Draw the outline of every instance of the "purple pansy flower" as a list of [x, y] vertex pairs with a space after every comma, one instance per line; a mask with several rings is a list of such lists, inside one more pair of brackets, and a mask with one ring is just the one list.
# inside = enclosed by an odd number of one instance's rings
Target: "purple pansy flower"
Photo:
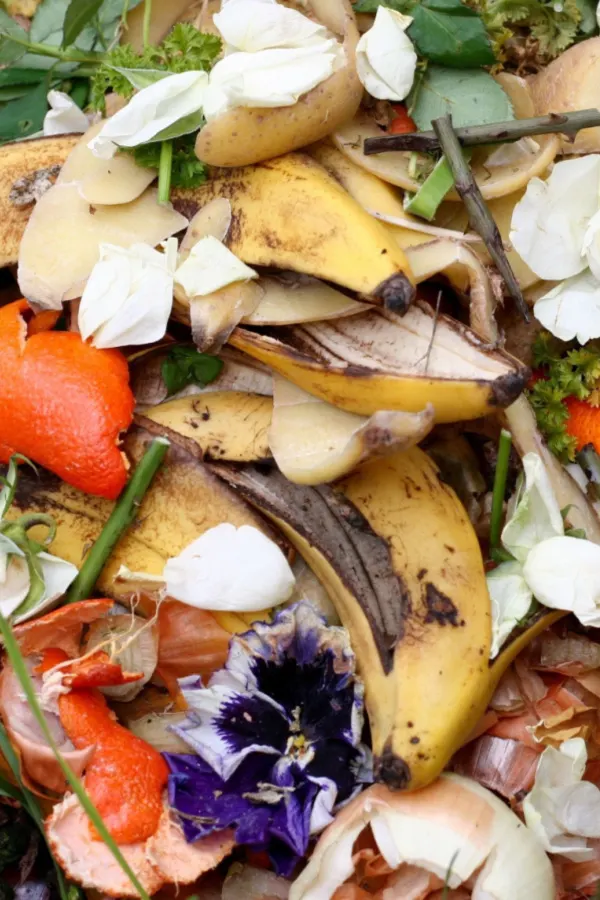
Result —
[[188, 705], [187, 722], [173, 729], [196, 753], [164, 755], [170, 767], [169, 798], [171, 806], [179, 813], [186, 838], [192, 842], [216, 830], [234, 827], [237, 843], [268, 851], [278, 873], [288, 876], [307, 849], [309, 838], [331, 822], [333, 809], [353, 797], [371, 778], [370, 750], [360, 743], [363, 724], [363, 688], [354, 671], [354, 658], [345, 628], [330, 627], [309, 603], [302, 602], [279, 613], [272, 624], [256, 623], [250, 632], [232, 637], [226, 667], [213, 675], [206, 688], [197, 677], [182, 679], [180, 685]]

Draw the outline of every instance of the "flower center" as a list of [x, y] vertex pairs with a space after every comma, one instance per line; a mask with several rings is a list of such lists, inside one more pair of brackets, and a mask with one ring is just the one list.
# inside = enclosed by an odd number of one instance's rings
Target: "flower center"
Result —
[[287, 742], [285, 750], [285, 755], [297, 762], [306, 765], [314, 758], [314, 751], [312, 742], [308, 740], [301, 730], [300, 720], [302, 711], [300, 706], [296, 706], [292, 711], [289, 729], [290, 733]]

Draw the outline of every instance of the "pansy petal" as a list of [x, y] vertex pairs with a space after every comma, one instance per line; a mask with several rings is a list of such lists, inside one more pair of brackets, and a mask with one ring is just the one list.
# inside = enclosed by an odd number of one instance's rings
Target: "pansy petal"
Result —
[[361, 36], [356, 49], [356, 64], [358, 77], [368, 93], [375, 98], [396, 101], [403, 100], [411, 90], [416, 69], [417, 55], [406, 30], [413, 21], [411, 17], [384, 6], [378, 6], [373, 26]]
[[545, 182], [535, 177], [529, 182], [524, 196], [515, 206], [512, 217], [510, 236], [511, 243], [519, 255], [539, 278], [550, 280], [561, 280], [577, 274], [587, 267], [587, 262], [582, 253], [583, 240], [590, 220], [598, 210], [600, 181], [600, 154], [591, 154], [586, 156], [558, 162]]
[[589, 627], [600, 627], [600, 546], [590, 541], [567, 536], [551, 538], [542, 542], [532, 549], [524, 565], [525, 578], [536, 599], [544, 605], [554, 609], [567, 610], [573, 612], [581, 623]]
[[523, 458], [524, 477], [510, 505], [508, 517], [501, 536], [503, 546], [519, 561], [523, 563], [532, 548], [547, 538], [564, 535], [563, 519], [546, 468], [539, 455], [535, 453], [527, 453]]
[[600, 337], [600, 283], [590, 271], [587, 270], [557, 285], [534, 304], [534, 315], [544, 328], [560, 340], [567, 342], [576, 339], [582, 345], [593, 339]]
[[318, 786], [319, 791], [315, 798], [314, 804], [312, 808], [310, 820], [310, 835], [318, 834], [333, 821], [333, 809], [335, 805], [338, 791], [335, 781], [324, 777], [316, 778], [309, 778], [309, 780]]

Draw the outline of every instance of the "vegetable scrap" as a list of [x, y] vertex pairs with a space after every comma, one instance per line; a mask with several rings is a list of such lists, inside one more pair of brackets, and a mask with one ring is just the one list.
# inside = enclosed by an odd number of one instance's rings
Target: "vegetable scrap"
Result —
[[269, 0], [35, 0], [7, 3], [0, 13], [0, 893], [7, 900], [82, 900], [92, 897], [287, 900], [593, 900], [600, 886], [600, 168], [600, 20], [594, 3], [496, 0], [311, 0], [298, 5]]

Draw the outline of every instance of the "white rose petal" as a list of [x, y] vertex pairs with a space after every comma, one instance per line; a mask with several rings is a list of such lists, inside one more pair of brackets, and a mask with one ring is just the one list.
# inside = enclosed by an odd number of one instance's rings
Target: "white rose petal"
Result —
[[252, 612], [274, 607], [286, 601], [294, 589], [294, 577], [286, 558], [277, 545], [257, 529], [245, 525], [238, 528], [228, 523], [223, 523], [205, 532], [176, 557], [168, 560], [163, 572], [167, 595], [196, 608], [236, 612]]
[[376, 98], [397, 101], [403, 100], [409, 93], [413, 83], [417, 60], [416, 51], [406, 31], [413, 18], [379, 5], [372, 28], [360, 37], [356, 50], [356, 61], [357, 73], [361, 82], [370, 95]]
[[0, 612], [5, 618], [17, 613], [14, 622], [19, 623], [38, 614], [62, 596], [78, 574], [77, 567], [64, 560], [45, 552], [40, 552], [37, 557], [41, 563], [42, 575], [44, 582], [44, 592], [34, 607], [22, 615], [18, 615], [19, 608], [28, 595], [30, 586], [30, 576], [24, 552], [10, 539], [0, 533]]
[[582, 253], [586, 258], [590, 269], [597, 279], [600, 279], [600, 209], [590, 220], [583, 238], [582, 249]]
[[534, 316], [545, 328], [561, 341], [570, 341], [576, 338], [579, 343], [583, 344], [592, 339], [600, 337], [600, 283], [588, 269], [556, 286], [536, 302], [534, 308]]
[[79, 328], [83, 339], [90, 339], [97, 348], [110, 348], [151, 343], [164, 336], [173, 301], [173, 288], [177, 242], [174, 237], [166, 242], [164, 254], [145, 244], [135, 244], [127, 249], [109, 244], [100, 244], [100, 258], [94, 267], [83, 292], [78, 317]]
[[328, 78], [343, 63], [344, 51], [340, 44], [332, 39], [309, 46], [290, 49], [268, 49], [253, 53], [232, 53], [215, 64], [210, 75], [210, 84], [204, 100], [204, 114], [208, 122], [228, 109], [238, 107], [282, 107], [294, 105], [300, 97]]
[[48, 91], [47, 99], [51, 109], [45, 114], [43, 125], [43, 135], [47, 136], [74, 133], [83, 133], [88, 130], [90, 123], [86, 115], [67, 93], [56, 90]]
[[560, 508], [556, 499], [545, 466], [537, 453], [527, 453], [523, 459], [524, 477], [513, 503], [513, 509], [507, 518], [501, 537], [503, 546], [520, 562], [524, 562], [532, 548], [546, 539], [564, 535], [564, 526]]
[[517, 624], [527, 615], [533, 600], [533, 595], [524, 578], [521, 563], [515, 562], [504, 562], [487, 574], [486, 579], [491, 601], [492, 617], [492, 646], [490, 652], [491, 660], [498, 654], [506, 639]]
[[588, 265], [582, 253], [584, 239], [588, 225], [599, 207], [600, 174], [600, 154], [591, 154], [580, 158], [558, 162], [545, 182], [535, 177], [529, 182], [524, 197], [515, 205], [511, 223], [510, 240], [517, 253], [540, 278], [550, 280], [561, 280], [576, 275]]
[[126, 106], [109, 119], [99, 133], [88, 145], [95, 155], [108, 160], [113, 157], [118, 147], [133, 147], [152, 141], [166, 129], [170, 128], [182, 120], [189, 121], [189, 128], [182, 124], [180, 134], [190, 133], [198, 129], [200, 121], [192, 121], [193, 115], [201, 112], [208, 83], [208, 74], [200, 71], [189, 71], [182, 73], [169, 75], [135, 94]]
[[295, 10], [286, 7], [276, 2], [265, 2], [265, 0], [229, 0], [213, 18], [214, 23], [228, 48], [251, 53], [267, 49], [280, 48], [296, 48], [308, 41], [328, 36], [326, 29]]
[[177, 269], [175, 273], [175, 280], [183, 289], [189, 298], [208, 295], [232, 283], [239, 281], [246, 281], [257, 278], [258, 274], [244, 263], [223, 244], [213, 236], [206, 236], [198, 241], [193, 247], [188, 257]]
[[593, 783], [582, 781], [587, 759], [586, 745], [582, 738], [574, 738], [562, 743], [559, 749], [548, 746], [541, 756], [537, 768], [534, 787], [522, 803], [527, 827], [534, 832], [548, 853], [558, 853], [575, 862], [582, 862], [595, 856], [594, 850], [587, 845], [587, 838], [600, 838], [600, 791]]
[[543, 541], [531, 550], [524, 564], [524, 576], [536, 599], [542, 604], [551, 608], [573, 612], [581, 623], [589, 627], [600, 627], [600, 546], [587, 540], [566, 536], [562, 536]]

